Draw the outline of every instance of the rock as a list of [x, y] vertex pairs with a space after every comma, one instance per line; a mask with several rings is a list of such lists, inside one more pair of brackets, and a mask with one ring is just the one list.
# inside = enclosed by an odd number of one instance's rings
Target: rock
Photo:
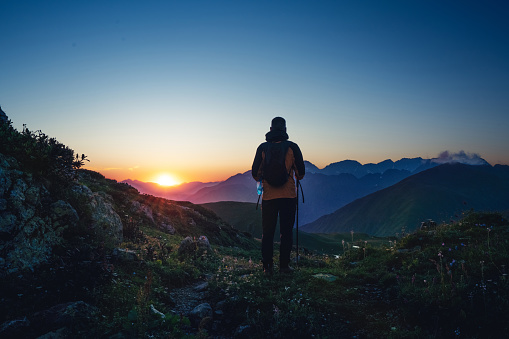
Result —
[[41, 187], [40, 187], [36, 185], [31, 185], [25, 192], [25, 197], [27, 204], [29, 204], [33, 206], [37, 206], [40, 202], [41, 198]]
[[197, 306], [190, 312], [189, 317], [192, 323], [196, 326], [201, 322], [204, 318], [213, 316], [213, 311], [211, 307], [208, 303], [202, 303]]
[[200, 284], [199, 284], [194, 287], [194, 290], [197, 292], [202, 292], [208, 289], [209, 285], [209, 283], [208, 282], [204, 282]]
[[168, 233], [172, 235], [174, 235], [176, 231], [174, 227], [170, 224], [168, 222], [164, 222], [160, 224], [161, 228], [165, 230]]
[[0, 325], [0, 338], [7, 338], [22, 337], [25, 332], [29, 329], [30, 325], [30, 321], [26, 318], [8, 321]]
[[202, 251], [207, 251], [211, 249], [210, 243], [207, 237], [202, 235], [198, 238], [197, 245], [198, 249]]
[[79, 217], [75, 209], [68, 203], [59, 199], [56, 203], [51, 204], [50, 208], [51, 212], [50, 211], [50, 216], [53, 222], [53, 227], [62, 227], [75, 226], [78, 221], [79, 221]]
[[155, 308], [152, 303], [150, 306], [151, 313], [152, 312], [154, 314], [160, 316], [163, 320], [166, 317], [165, 314], [164, 314], [156, 309]]
[[153, 212], [152, 210], [149, 206], [139, 203], [141, 202], [136, 201], [132, 201], [131, 206], [131, 210], [132, 212], [137, 214], [141, 214], [148, 218], [153, 224], [154, 222]]
[[215, 308], [219, 310], [222, 310], [223, 309], [225, 304], [226, 304], [226, 300], [221, 300], [223, 301], [220, 301], [216, 303], [216, 307]]
[[9, 235], [10, 236], [14, 237], [13, 232], [16, 229], [17, 219], [15, 215], [8, 213], [4, 213], [0, 214], [0, 234], [5, 234], [5, 236], [4, 237]]
[[8, 199], [9, 204], [13, 211], [24, 211], [25, 209], [24, 204], [25, 200], [25, 196], [23, 192], [24, 188], [26, 191], [26, 185], [22, 180], [18, 179], [11, 192]]
[[0, 211], [3, 211], [7, 209], [7, 200], [2, 198], [0, 198]]
[[71, 189], [77, 200], [85, 201], [88, 205], [90, 216], [91, 227], [99, 238], [105, 238], [117, 244], [122, 243], [123, 233], [123, 225], [121, 219], [114, 209], [111, 203], [112, 197], [102, 192], [96, 193], [92, 192], [87, 186], [81, 185], [76, 185]]
[[181, 241], [178, 251], [178, 255], [181, 256], [186, 256], [194, 254], [196, 251], [196, 244], [190, 236], [188, 236]]
[[337, 280], [337, 277], [331, 274], [325, 273], [321, 273], [313, 275], [313, 277], [324, 280], [331, 282]]
[[115, 248], [113, 251], [112, 255], [116, 260], [124, 262], [134, 261], [138, 261], [138, 257], [135, 251], [125, 249]]
[[183, 239], [179, 247], [178, 252], [179, 256], [201, 255], [207, 251], [212, 250], [208, 238], [205, 236], [201, 236], [195, 241], [189, 236]]

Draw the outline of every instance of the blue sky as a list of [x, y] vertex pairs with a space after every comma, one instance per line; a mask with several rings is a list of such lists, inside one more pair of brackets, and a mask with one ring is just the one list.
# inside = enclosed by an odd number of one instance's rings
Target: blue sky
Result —
[[443, 151], [476, 153], [491, 163], [509, 164], [509, 22], [509, 5], [504, 2], [456, 1], [31, 1], [2, 1], [0, 5], [0, 105], [19, 130], [24, 122], [30, 129], [43, 131], [80, 153], [85, 153], [91, 161], [87, 166], [117, 180], [128, 178], [149, 181], [165, 171], [183, 181], [221, 180], [249, 169], [257, 146], [262, 142], [274, 116], [286, 117], [290, 139], [299, 144], [306, 159], [320, 167], [345, 159], [354, 159], [364, 163], [407, 157], [434, 157]]

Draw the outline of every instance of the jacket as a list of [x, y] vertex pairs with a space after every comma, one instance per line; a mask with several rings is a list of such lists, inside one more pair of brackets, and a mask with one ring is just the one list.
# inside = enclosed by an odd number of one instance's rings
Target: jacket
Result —
[[[305, 168], [302, 154], [298, 145], [294, 142], [288, 141], [289, 145], [285, 158], [285, 163], [287, 170], [290, 174], [287, 182], [283, 186], [277, 187], [272, 186], [263, 180], [263, 193], [262, 200], [270, 200], [280, 198], [296, 198], [297, 194], [295, 181], [294, 177], [301, 181], [305, 174]], [[275, 130], [277, 131], [271, 131], [266, 134], [266, 142], [259, 145], [256, 152], [252, 167], [252, 177], [258, 182], [262, 176], [263, 162], [265, 158], [265, 152], [264, 150], [268, 142], [281, 142], [288, 139], [288, 135], [283, 131]]]

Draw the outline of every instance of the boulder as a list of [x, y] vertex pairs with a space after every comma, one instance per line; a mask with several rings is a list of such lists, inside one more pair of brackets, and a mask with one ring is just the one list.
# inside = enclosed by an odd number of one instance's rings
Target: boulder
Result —
[[195, 326], [199, 324], [204, 318], [213, 316], [213, 311], [211, 306], [207, 303], [202, 303], [197, 306], [189, 313], [189, 317], [191, 321]]
[[125, 262], [132, 261], [138, 261], [138, 257], [135, 251], [125, 249], [115, 248], [112, 254], [113, 258], [119, 261]]
[[178, 252], [179, 256], [200, 255], [204, 254], [207, 251], [211, 250], [210, 242], [207, 237], [202, 235], [196, 240], [189, 236], [182, 240]]
[[160, 224], [161, 228], [171, 235], [174, 235], [176, 231], [174, 227], [168, 222], [164, 222]]
[[137, 201], [132, 201], [131, 206], [131, 210], [133, 213], [143, 215], [153, 223], [154, 223], [154, 218], [152, 209], [148, 206]]
[[75, 200], [81, 201], [83, 203], [87, 206], [89, 212], [90, 226], [95, 232], [97, 236], [111, 241], [116, 244], [122, 243], [123, 233], [123, 225], [120, 217], [113, 208], [111, 196], [102, 192], [96, 193], [92, 192], [87, 186], [81, 185], [75, 185], [72, 189]]
[[186, 256], [194, 254], [196, 251], [196, 244], [190, 236], [188, 236], [181, 241], [178, 251], [178, 255], [181, 256]]
[[210, 243], [207, 237], [202, 235], [198, 238], [197, 245], [198, 249], [202, 251], [207, 251], [211, 249]]

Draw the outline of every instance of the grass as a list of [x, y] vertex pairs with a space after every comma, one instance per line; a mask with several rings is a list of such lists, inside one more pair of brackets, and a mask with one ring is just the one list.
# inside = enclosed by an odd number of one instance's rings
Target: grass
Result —
[[[148, 261], [144, 267], [136, 264], [115, 268], [116, 275], [108, 290], [103, 291], [104, 298], [100, 306], [105, 317], [101, 330], [110, 336], [119, 331], [138, 335], [144, 332], [159, 338], [164, 335], [201, 337], [222, 335], [231, 336], [240, 329], [243, 336], [258, 338], [314, 337], [321, 338], [353, 337], [364, 338], [429, 338], [446, 337], [479, 338], [505, 335], [509, 325], [509, 283], [507, 279], [509, 224], [497, 214], [470, 214], [459, 223], [442, 225], [433, 230], [415, 232], [396, 241], [396, 245], [364, 243], [366, 249], [350, 247], [339, 257], [309, 253], [303, 254], [296, 270], [292, 275], [275, 274], [270, 278], [263, 276], [258, 248], [215, 246], [212, 252], [205, 256], [180, 260], [174, 252], [163, 260]], [[230, 321], [223, 322], [220, 329], [194, 329], [180, 321], [172, 320], [174, 325], [163, 325], [160, 319], [153, 319], [147, 311], [150, 304], [171, 316], [171, 306], [163, 302], [172, 288], [184, 285], [205, 274], [209, 276], [210, 305], [223, 301], [225, 305], [223, 311]], [[316, 274], [330, 274], [336, 278], [333, 282], [318, 278]], [[143, 244], [136, 251], [143, 253]]]

